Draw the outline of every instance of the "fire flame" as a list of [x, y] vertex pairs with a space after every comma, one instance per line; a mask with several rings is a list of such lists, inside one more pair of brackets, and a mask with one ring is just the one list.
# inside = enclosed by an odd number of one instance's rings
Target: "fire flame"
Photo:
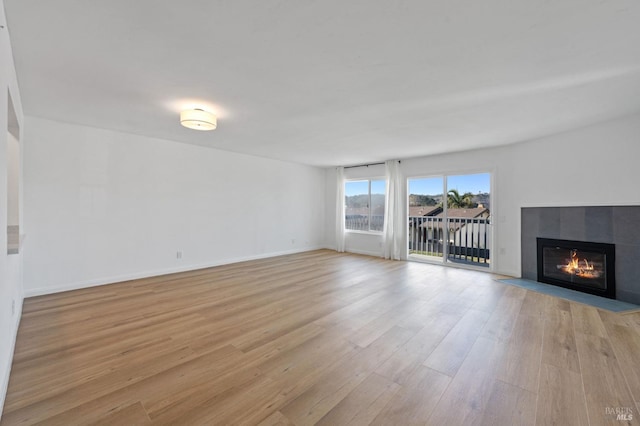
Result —
[[571, 258], [568, 263], [568, 264], [563, 267], [564, 272], [584, 278], [597, 278], [601, 275], [599, 271], [595, 270], [594, 265], [589, 263], [587, 259], [580, 261], [578, 257], [577, 250], [572, 250], [571, 254]]

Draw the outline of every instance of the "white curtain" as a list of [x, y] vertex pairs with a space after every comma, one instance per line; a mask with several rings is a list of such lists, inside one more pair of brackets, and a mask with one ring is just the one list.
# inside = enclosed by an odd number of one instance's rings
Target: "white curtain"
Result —
[[344, 181], [344, 167], [337, 167], [336, 188], [336, 250], [339, 252], [345, 252], [345, 204]]
[[384, 234], [384, 258], [389, 259], [400, 260], [402, 253], [401, 247], [403, 239], [402, 237], [404, 232], [403, 228], [401, 190], [401, 175], [398, 160], [390, 160], [385, 162], [386, 176], [386, 199], [383, 236]]

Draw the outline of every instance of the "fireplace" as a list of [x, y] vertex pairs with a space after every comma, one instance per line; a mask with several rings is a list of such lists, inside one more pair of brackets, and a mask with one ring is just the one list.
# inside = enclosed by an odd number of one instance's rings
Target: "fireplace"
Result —
[[[624, 302], [640, 305], [640, 205], [634, 206], [574, 206], [542, 207], [523, 207], [521, 211], [521, 237], [520, 276], [526, 280], [538, 281], [537, 239], [541, 238], [561, 240], [588, 241], [615, 245], [615, 252], [606, 256], [605, 268], [607, 273], [615, 276], [607, 279], [608, 296]], [[602, 296], [604, 283], [601, 281], [594, 286], [590, 281], [585, 287]], [[584, 264], [581, 260], [586, 258], [590, 264], [593, 260], [588, 256], [583, 256], [577, 253], [579, 266]], [[590, 249], [572, 245], [569, 249], [575, 248], [590, 251]], [[571, 257], [570, 253], [562, 255], [562, 260]], [[561, 247], [560, 243], [556, 245], [550, 244], [554, 247]], [[556, 262], [555, 268], [563, 263]], [[598, 248], [594, 253], [601, 253]]]
[[538, 281], [613, 299], [616, 299], [615, 280], [615, 245], [611, 244], [565, 240], [537, 238], [537, 257]]

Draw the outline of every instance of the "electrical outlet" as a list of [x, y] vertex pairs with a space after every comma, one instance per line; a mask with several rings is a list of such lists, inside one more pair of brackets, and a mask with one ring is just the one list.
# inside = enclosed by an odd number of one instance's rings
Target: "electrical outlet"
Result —
[[181, 250], [180, 250], [176, 252], [176, 259], [180, 260], [181, 259], [182, 259], [183, 254]]

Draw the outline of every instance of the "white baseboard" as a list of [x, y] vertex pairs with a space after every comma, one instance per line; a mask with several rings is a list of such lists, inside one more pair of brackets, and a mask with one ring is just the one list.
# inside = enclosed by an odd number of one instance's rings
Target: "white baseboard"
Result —
[[10, 357], [7, 364], [5, 371], [5, 375], [0, 386], [0, 420], [2, 417], [4, 403], [6, 398], [12, 365], [13, 358], [15, 351], [15, 345], [20, 322], [21, 321], [22, 309], [23, 302], [20, 298], [16, 311], [17, 315], [16, 316], [14, 329], [13, 331], [10, 349]]
[[109, 284], [162, 275], [208, 268], [242, 262], [305, 252], [326, 248], [321, 246], [315, 246], [292, 250], [259, 254], [258, 255], [230, 258], [198, 264], [147, 271], [132, 274], [118, 275], [91, 280], [81, 281], [60, 286], [54, 287], [43, 287], [31, 289], [25, 289], [25, 297], [30, 297], [51, 294]]

